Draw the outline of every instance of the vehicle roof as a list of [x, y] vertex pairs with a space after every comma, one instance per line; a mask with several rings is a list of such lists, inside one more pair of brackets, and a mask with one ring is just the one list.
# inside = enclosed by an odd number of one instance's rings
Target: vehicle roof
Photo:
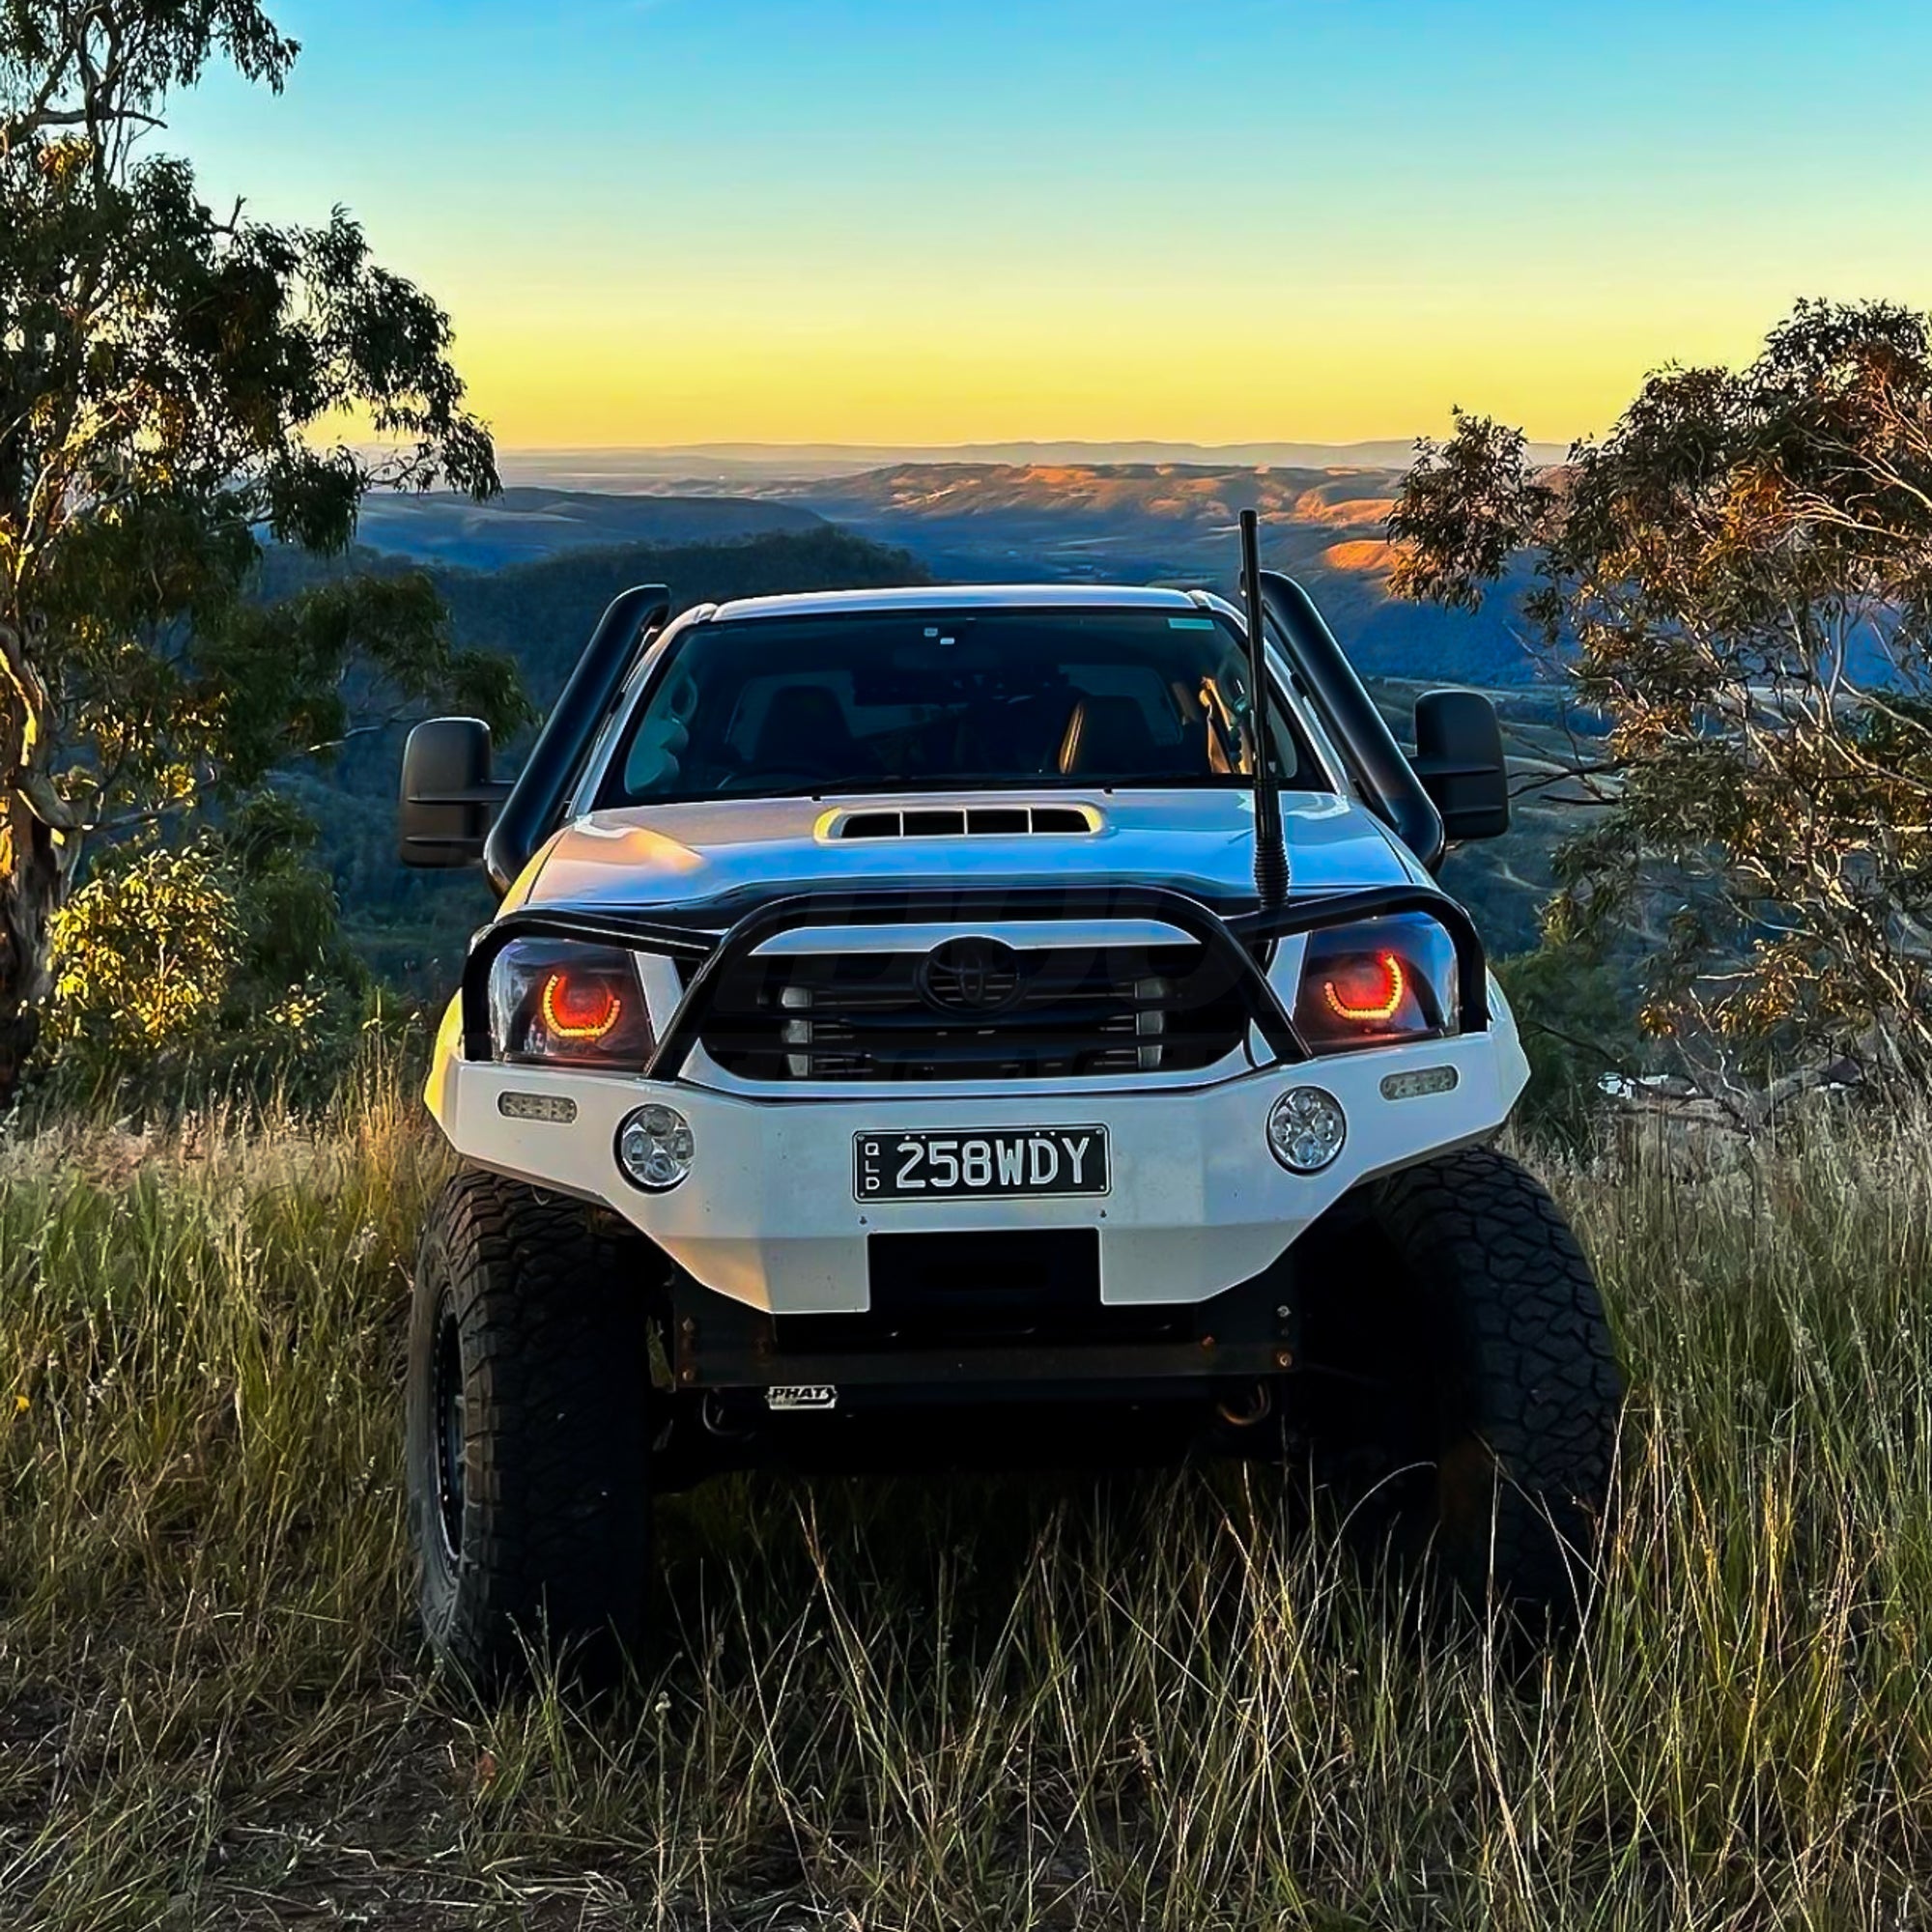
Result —
[[712, 614], [713, 621], [852, 612], [927, 611], [949, 610], [1018, 609], [1201, 609], [1202, 593], [1165, 587], [1055, 583], [1051, 584], [952, 584], [794, 594], [739, 599], [719, 606]]

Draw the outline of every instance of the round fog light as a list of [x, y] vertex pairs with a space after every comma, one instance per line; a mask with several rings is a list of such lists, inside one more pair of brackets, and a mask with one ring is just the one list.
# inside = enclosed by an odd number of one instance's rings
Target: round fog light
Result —
[[1297, 1174], [1315, 1174], [1326, 1168], [1340, 1154], [1346, 1139], [1346, 1118], [1339, 1102], [1323, 1089], [1300, 1086], [1282, 1094], [1271, 1108], [1266, 1127], [1270, 1150], [1281, 1165]]
[[674, 1109], [658, 1103], [640, 1107], [626, 1117], [619, 1129], [616, 1144], [616, 1161], [628, 1179], [646, 1192], [666, 1192], [679, 1185], [689, 1175], [695, 1151], [694, 1136], [688, 1121]]

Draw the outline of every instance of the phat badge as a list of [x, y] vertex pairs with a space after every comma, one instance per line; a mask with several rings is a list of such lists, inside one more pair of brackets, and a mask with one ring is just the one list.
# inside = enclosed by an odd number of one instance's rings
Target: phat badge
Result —
[[767, 1388], [766, 1395], [769, 1409], [779, 1411], [830, 1410], [837, 1406], [838, 1389], [830, 1385], [781, 1385]]

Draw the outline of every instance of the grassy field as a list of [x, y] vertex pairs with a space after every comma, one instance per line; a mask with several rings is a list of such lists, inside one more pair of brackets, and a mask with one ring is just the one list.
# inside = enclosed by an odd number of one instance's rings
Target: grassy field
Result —
[[193, 1925], [880, 1927], [1891, 1927], [1932, 1923], [1932, 1132], [1848, 1130], [1701, 1180], [1632, 1167], [1553, 1174], [1603, 1272], [1633, 1379], [1624, 1504], [1582, 1641], [1525, 1673], [1475, 1629], [1417, 1640], [1334, 1549], [1300, 1532], [1281, 1480], [1223, 1471], [1117, 1480], [724, 1486], [664, 1505], [668, 1645], [620, 1707], [584, 1710], [552, 1690], [487, 1713], [432, 1677], [412, 1628], [397, 1470], [402, 1323], [412, 1228], [444, 1159], [391, 1090], [379, 1082], [324, 1129], [235, 1122], [147, 1143], [108, 1129], [51, 1131], [0, 1149], [0, 1926], [84, 1930]]

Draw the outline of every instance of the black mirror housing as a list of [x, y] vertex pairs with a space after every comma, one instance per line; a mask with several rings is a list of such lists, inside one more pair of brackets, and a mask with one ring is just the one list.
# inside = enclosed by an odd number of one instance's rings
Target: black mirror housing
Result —
[[1416, 750], [1413, 768], [1441, 816], [1446, 838], [1452, 842], [1501, 837], [1510, 827], [1509, 787], [1500, 727], [1492, 701], [1477, 692], [1438, 689], [1417, 698], [1414, 717]]
[[486, 838], [509, 785], [492, 778], [492, 736], [489, 724], [475, 718], [441, 718], [424, 722], [412, 729], [403, 755], [399, 823], [399, 855], [402, 865], [417, 868], [451, 868], [480, 863]]

